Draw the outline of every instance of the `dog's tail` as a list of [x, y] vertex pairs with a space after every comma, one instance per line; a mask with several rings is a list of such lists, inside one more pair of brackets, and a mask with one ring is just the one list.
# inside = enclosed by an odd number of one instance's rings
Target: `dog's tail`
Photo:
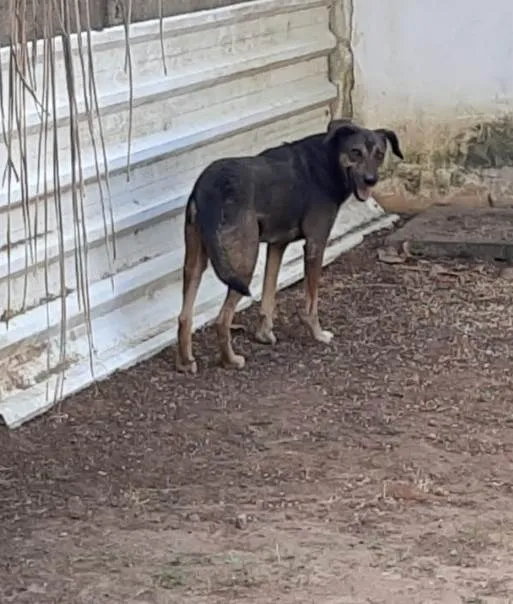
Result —
[[249, 289], [237, 275], [232, 265], [228, 249], [219, 243], [219, 229], [222, 222], [222, 213], [218, 204], [211, 200], [212, 203], [203, 204], [199, 207], [193, 191], [187, 203], [186, 216], [186, 222], [189, 224], [195, 223], [198, 225], [207, 254], [212, 264], [214, 271], [217, 276], [223, 283], [243, 296], [251, 297], [252, 295]]

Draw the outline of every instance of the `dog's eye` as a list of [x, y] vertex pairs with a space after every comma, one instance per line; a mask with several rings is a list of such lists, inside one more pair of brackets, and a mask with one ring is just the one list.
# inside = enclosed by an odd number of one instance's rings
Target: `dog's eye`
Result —
[[361, 158], [363, 155], [361, 150], [357, 148], [353, 148], [351, 152], [354, 157], [357, 158]]
[[382, 152], [378, 151], [379, 152], [376, 152], [375, 156], [378, 161], [380, 161], [384, 159], [384, 154]]

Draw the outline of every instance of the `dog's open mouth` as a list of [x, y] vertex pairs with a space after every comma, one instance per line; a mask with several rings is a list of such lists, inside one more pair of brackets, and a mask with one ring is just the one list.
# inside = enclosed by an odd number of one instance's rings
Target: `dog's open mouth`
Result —
[[371, 192], [371, 188], [367, 186], [355, 186], [354, 191], [355, 196], [359, 201], [364, 202], [368, 200], [370, 196]]

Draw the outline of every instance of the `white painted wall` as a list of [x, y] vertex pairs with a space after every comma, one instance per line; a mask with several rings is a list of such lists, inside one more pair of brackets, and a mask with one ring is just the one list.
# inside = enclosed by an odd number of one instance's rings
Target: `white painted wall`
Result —
[[[134, 24], [131, 29], [134, 82], [132, 167], [130, 183], [125, 174], [129, 109], [128, 76], [123, 72], [125, 45], [122, 27], [93, 34], [96, 79], [99, 89], [103, 128], [106, 141], [118, 255], [111, 275], [104, 244], [99, 194], [83, 103], [80, 107], [84, 173], [86, 178], [86, 225], [89, 247], [88, 263], [94, 345], [94, 378], [99, 379], [156, 353], [174, 340], [181, 299], [181, 272], [183, 261], [183, 207], [193, 182], [205, 165], [222, 156], [256, 153], [269, 146], [325, 130], [337, 89], [328, 79], [328, 57], [337, 42], [329, 27], [329, 0], [258, 0], [248, 3], [165, 19], [164, 30], [168, 75], [163, 74], [158, 21]], [[56, 218], [51, 212], [46, 233], [42, 210], [39, 214], [38, 230], [48, 238], [48, 259], [44, 259], [42, 238], [37, 243], [37, 260], [27, 255], [20, 192], [15, 186], [10, 200], [5, 186], [0, 187], [0, 229], [4, 230], [10, 215], [11, 240], [18, 241], [9, 258], [0, 248], [0, 313], [6, 308], [9, 288], [12, 308], [17, 314], [8, 325], [0, 322], [0, 413], [9, 426], [16, 426], [50, 407], [54, 401], [62, 301], [50, 299], [60, 293], [60, 278]], [[65, 216], [66, 282], [71, 291], [66, 299], [67, 370], [62, 395], [67, 395], [89, 385], [93, 379], [89, 364], [87, 336], [74, 281], [74, 250], [70, 191], [64, 191], [62, 201]], [[345, 206], [333, 231], [326, 262], [359, 241], [367, 231], [389, 224], [393, 217], [385, 217], [382, 209], [372, 200], [365, 205], [354, 201]], [[209, 270], [200, 290], [195, 319], [198, 326], [215, 317], [226, 290]], [[33, 102], [28, 101], [28, 162], [32, 176], [29, 185], [32, 213], [37, 205], [38, 119]], [[62, 183], [70, 182], [70, 156], [67, 143], [65, 90], [64, 82], [57, 100]], [[302, 277], [301, 243], [289, 248], [280, 277], [281, 288]], [[261, 254], [252, 289], [258, 293], [264, 264]], [[6, 78], [7, 50], [1, 49], [2, 75]], [[52, 192], [51, 173], [40, 174]], [[49, 297], [44, 288], [45, 262], [49, 282]], [[5, 148], [0, 147], [0, 165], [5, 164]], [[41, 60], [38, 64], [38, 79], [42, 78]]]
[[356, 117], [371, 125], [393, 125], [399, 128], [407, 147], [412, 147], [416, 150], [429, 149], [459, 130], [463, 126], [479, 119], [493, 117], [513, 109], [513, 4], [508, 0], [492, 0], [486, 4], [478, 0], [426, 0], [419, 2], [408, 0], [353, 0], [353, 43], [356, 83], [353, 95]]

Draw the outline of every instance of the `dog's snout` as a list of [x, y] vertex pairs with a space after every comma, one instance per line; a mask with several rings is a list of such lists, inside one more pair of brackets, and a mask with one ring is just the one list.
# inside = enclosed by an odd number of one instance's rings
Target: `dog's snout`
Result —
[[377, 175], [370, 174], [366, 174], [364, 177], [364, 181], [367, 186], [373, 186], [377, 184], [378, 179]]

